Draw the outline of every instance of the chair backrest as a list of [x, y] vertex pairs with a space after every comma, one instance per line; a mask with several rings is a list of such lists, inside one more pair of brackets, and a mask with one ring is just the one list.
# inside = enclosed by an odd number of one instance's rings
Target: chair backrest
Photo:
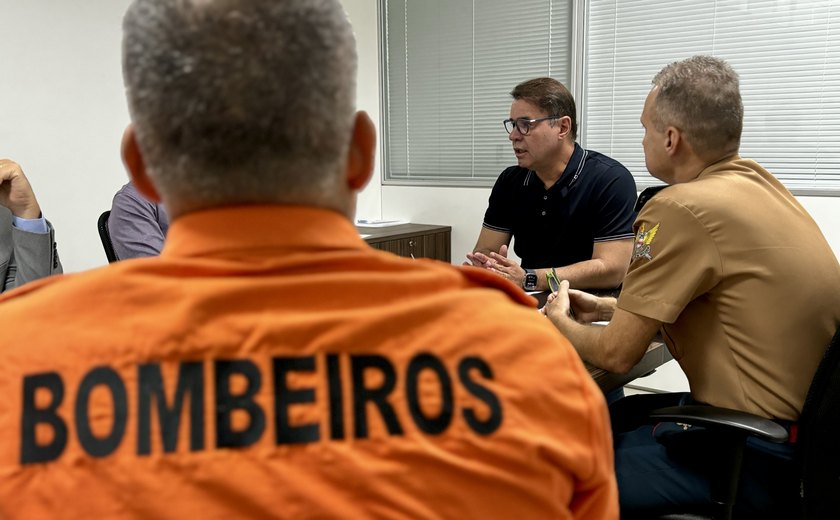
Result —
[[108, 222], [110, 215], [110, 210], [106, 210], [99, 216], [97, 224], [99, 235], [109, 263], [112, 263], [118, 260], [118, 258], [115, 252], [110, 236]]
[[836, 518], [840, 509], [840, 329], [839, 327], [826, 351], [813, 379], [800, 417], [797, 443], [798, 457], [801, 463], [801, 484], [800, 488], [804, 517], [817, 519]]

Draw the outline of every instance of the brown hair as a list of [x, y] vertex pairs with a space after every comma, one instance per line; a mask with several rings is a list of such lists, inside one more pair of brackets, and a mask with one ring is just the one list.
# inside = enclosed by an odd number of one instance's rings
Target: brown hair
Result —
[[537, 106], [549, 116], [568, 116], [571, 120], [571, 135], [573, 140], [577, 135], [577, 122], [575, 101], [567, 88], [562, 83], [552, 78], [542, 77], [529, 80], [518, 84], [509, 94], [516, 100], [523, 100]]

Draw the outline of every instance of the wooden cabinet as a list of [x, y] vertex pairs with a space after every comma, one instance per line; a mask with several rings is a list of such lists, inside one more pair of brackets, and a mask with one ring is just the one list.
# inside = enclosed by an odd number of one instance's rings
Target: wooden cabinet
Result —
[[356, 226], [359, 232], [372, 247], [406, 257], [437, 259], [446, 262], [451, 262], [451, 226], [444, 226], [408, 223], [393, 226], [381, 227], [370, 227]]

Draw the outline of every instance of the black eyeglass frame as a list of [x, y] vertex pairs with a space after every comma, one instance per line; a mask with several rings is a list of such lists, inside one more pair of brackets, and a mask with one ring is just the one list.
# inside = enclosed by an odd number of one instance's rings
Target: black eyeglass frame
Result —
[[[532, 125], [535, 123], [547, 120], [556, 119], [564, 117], [560, 115], [555, 115], [542, 118], [534, 119], [518, 118], [520, 119], [507, 119], [503, 121], [504, 127], [508, 134], [512, 133], [514, 127], [519, 131], [521, 135], [525, 136], [529, 134]], [[524, 124], [524, 130], [522, 129]]]

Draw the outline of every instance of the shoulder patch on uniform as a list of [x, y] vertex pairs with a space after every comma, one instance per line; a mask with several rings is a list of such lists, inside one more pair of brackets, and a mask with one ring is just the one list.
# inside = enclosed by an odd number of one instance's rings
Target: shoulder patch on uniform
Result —
[[659, 222], [648, 231], [646, 231], [644, 222], [642, 223], [639, 228], [636, 235], [632, 257], [631, 261], [641, 258], [652, 259], [651, 252], [651, 245], [659, 229], [660, 225]]

